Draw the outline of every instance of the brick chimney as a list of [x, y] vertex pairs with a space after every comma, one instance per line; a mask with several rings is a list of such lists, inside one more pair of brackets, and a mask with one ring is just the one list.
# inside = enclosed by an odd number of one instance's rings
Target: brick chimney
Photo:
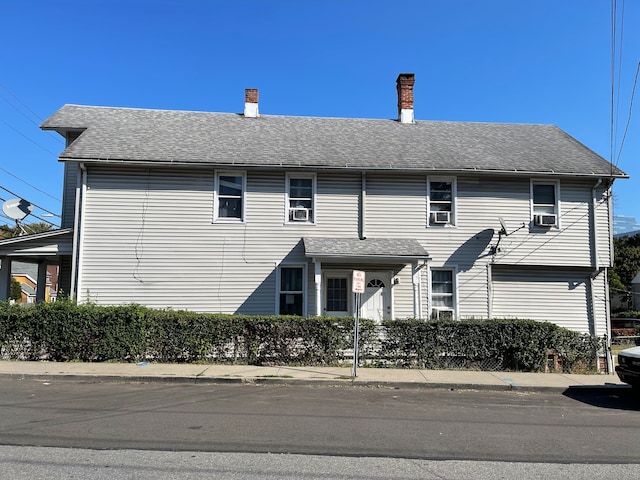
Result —
[[414, 116], [414, 99], [413, 92], [415, 80], [415, 75], [412, 73], [400, 73], [396, 81], [398, 96], [398, 121], [401, 123], [415, 123]]
[[255, 118], [259, 117], [258, 104], [258, 89], [245, 89], [245, 97], [244, 116], [248, 118]]

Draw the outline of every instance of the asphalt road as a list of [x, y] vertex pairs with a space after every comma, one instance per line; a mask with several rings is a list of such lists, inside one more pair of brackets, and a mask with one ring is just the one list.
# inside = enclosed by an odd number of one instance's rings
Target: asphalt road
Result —
[[639, 464], [561, 464], [545, 463], [423, 460], [394, 458], [242, 453], [184, 452], [166, 452], [135, 450], [96, 450], [43, 447], [17, 447], [0, 445], [0, 473], [3, 480], [28, 480], [81, 479], [104, 480], [124, 479], [141, 480], [262, 480], [494, 480], [568, 480], [591, 480], [598, 479], [637, 480]]
[[0, 380], [0, 445], [61, 447], [89, 449], [202, 452], [277, 453], [349, 457], [381, 457], [402, 459], [495, 461], [506, 462], [607, 464], [612, 463], [639, 463], [638, 442], [640, 428], [640, 401], [625, 389], [603, 394], [577, 390], [566, 394], [343, 387], [298, 387], [290, 386], [139, 384], [55, 382], [45, 383], [28, 380]]

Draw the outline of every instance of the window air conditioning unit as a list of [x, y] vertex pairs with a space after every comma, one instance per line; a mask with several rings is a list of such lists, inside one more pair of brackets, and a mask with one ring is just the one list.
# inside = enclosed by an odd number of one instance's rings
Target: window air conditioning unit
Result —
[[451, 217], [451, 212], [447, 211], [433, 211], [435, 212], [431, 212], [431, 223], [436, 224], [446, 224], [450, 223]]
[[551, 227], [557, 225], [557, 215], [553, 214], [537, 214], [534, 219], [535, 225], [538, 226]]
[[297, 207], [298, 208], [292, 208], [291, 210], [292, 214], [291, 217], [292, 221], [305, 222], [309, 220], [309, 210], [310, 209]]

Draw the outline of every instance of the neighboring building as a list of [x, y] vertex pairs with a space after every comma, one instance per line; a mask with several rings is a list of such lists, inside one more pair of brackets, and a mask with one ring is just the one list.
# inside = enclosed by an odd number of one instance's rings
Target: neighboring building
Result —
[[628, 235], [628, 236], [632, 236], [640, 232], [640, 225], [637, 221], [635, 217], [631, 216], [613, 215], [613, 232], [616, 237]]
[[60, 288], [81, 300], [104, 304], [138, 303], [151, 307], [252, 314], [349, 315], [356, 311], [350, 283], [353, 269], [367, 272], [361, 315], [376, 320], [407, 317], [428, 318], [527, 318], [553, 322], [577, 331], [603, 335], [609, 332], [606, 275], [611, 263], [611, 189], [613, 181], [626, 175], [556, 126], [424, 121], [414, 121], [412, 73], [398, 76], [398, 120], [267, 116], [258, 113], [258, 91], [246, 90], [244, 114], [174, 111], [65, 105], [42, 124], [42, 129], [58, 131], [68, 142], [59, 159], [65, 164], [62, 230], [0, 241], [2, 265], [17, 257], [60, 263]]
[[640, 311], [640, 272], [632, 279], [632, 300], [631, 304], [634, 311]]
[[[38, 264], [16, 261], [11, 262], [11, 274], [13, 278], [21, 284], [22, 293], [19, 303], [36, 303]], [[52, 283], [52, 276], [55, 275], [57, 280], [57, 265], [49, 265], [47, 268], [45, 283], [44, 301], [56, 301], [57, 292]]]

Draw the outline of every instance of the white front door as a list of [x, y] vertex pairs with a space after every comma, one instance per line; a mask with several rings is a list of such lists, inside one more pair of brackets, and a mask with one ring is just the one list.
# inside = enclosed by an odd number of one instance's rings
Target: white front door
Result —
[[379, 322], [384, 319], [391, 319], [391, 274], [387, 272], [366, 272], [365, 277], [365, 290], [362, 295], [360, 317]]

